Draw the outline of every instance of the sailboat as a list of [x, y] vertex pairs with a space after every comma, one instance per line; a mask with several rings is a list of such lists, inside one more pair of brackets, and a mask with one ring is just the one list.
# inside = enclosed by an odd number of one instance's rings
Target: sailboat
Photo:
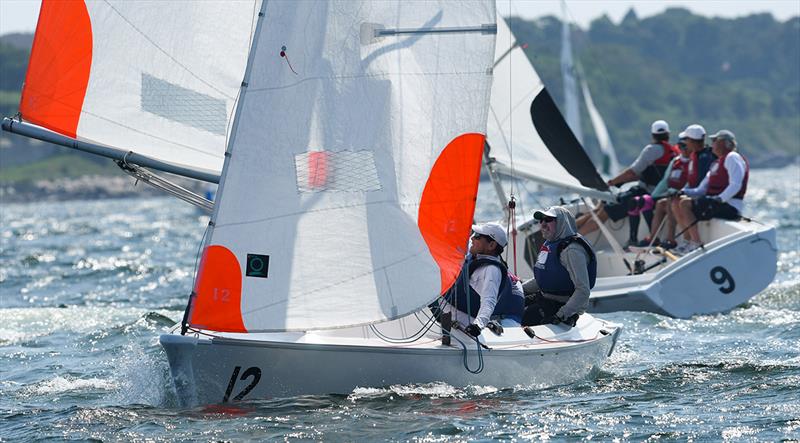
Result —
[[[494, 1], [380, 2], [347, 0], [327, 2], [167, 3], [187, 19], [177, 22], [162, 10], [163, 2], [121, 4], [44, 1], [36, 37], [63, 45], [56, 50], [35, 42], [30, 66], [45, 73], [27, 76], [20, 119], [5, 119], [2, 128], [113, 158], [123, 167], [200, 206], [204, 203], [149, 171], [159, 170], [219, 184], [193, 288], [182, 322], [160, 337], [182, 405], [322, 393], [348, 393], [357, 387], [436, 382], [453, 385], [544, 386], [571, 382], [595, 374], [612, 351], [622, 327], [585, 314], [573, 329], [559, 324], [507, 329], [499, 335], [485, 330], [476, 340], [462, 331], [464, 325], [439, 325], [427, 305], [439, 300], [460, 274], [471, 228], [483, 151], [497, 26]], [[59, 88], [38, 80], [61, 81], [69, 56], [61, 64], [45, 62], [64, 53], [82, 48], [81, 89], [67, 91], [74, 100], [55, 112], [32, 113], [42, 103], [58, 108], [64, 101]], [[104, 35], [119, 27], [141, 47], [126, 58], [108, 50]], [[76, 48], [58, 34], [82, 27], [92, 28]], [[129, 72], [140, 54], [154, 65]], [[70, 126], [57, 125], [60, 110], [71, 114]], [[97, 100], [118, 106], [103, 115]], [[195, 48], [224, 35], [214, 48]], [[154, 91], [163, 91], [157, 102], [143, 99]], [[128, 75], [117, 83], [101, 76]], [[95, 70], [108, 64], [118, 63], [117, 70]], [[148, 126], [134, 123], [140, 117], [148, 119]]]
[[[627, 220], [602, 224], [599, 232], [590, 238], [596, 248], [598, 263], [598, 277], [590, 298], [589, 312], [644, 311], [680, 318], [728, 311], [752, 298], [771, 283], [777, 270], [777, 248], [775, 227], [744, 217], [737, 221], [714, 219], [698, 223], [702, 239], [707, 239], [703, 248], [681, 257], [656, 248], [634, 252], [624, 251], [620, 244], [628, 237]], [[491, 149], [486, 162], [496, 189], [503, 188], [504, 176], [541, 183], [563, 191], [573, 213], [584, 213], [594, 207], [594, 200], [612, 200], [614, 196], [558, 109], [520, 45], [516, 44], [507, 25], [498, 20], [498, 42], [508, 32], [511, 49], [497, 55], [487, 140]], [[520, 277], [531, 278], [541, 239], [537, 239], [538, 225], [524, 216], [516, 230], [516, 260]], [[513, 94], [502, 93], [507, 87], [506, 80], [510, 81]], [[646, 235], [646, 224], [641, 225], [640, 239]], [[506, 196], [499, 199], [504, 205]]]
[[621, 171], [614, 147], [602, 116], [595, 106], [586, 80], [573, 58], [571, 32], [566, 0], [562, 0], [562, 33], [560, 61], [565, 100], [565, 119], [571, 130], [580, 144], [585, 146], [581, 123], [579, 98], [577, 90], [578, 78], [580, 78], [581, 93], [598, 143], [601, 155], [600, 172], [605, 177], [613, 177]]

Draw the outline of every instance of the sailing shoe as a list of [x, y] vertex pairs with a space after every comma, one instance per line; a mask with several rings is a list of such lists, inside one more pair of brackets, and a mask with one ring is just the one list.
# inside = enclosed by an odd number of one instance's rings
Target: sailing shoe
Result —
[[685, 243], [675, 248], [673, 251], [674, 252], [681, 255], [685, 255], [701, 247], [701, 245], [692, 241], [688, 241]]
[[[650, 246], [651, 239], [647, 236], [646, 238], [642, 240], [635, 244], [635, 246], [642, 247], [646, 247]], [[657, 238], [653, 241], [652, 246], [655, 247], [660, 246], [661, 242], [658, 238]]]
[[667, 240], [663, 240], [665, 241], [660, 242], [660, 246], [664, 249], [667, 250], [676, 248], [677, 244], [675, 241]]

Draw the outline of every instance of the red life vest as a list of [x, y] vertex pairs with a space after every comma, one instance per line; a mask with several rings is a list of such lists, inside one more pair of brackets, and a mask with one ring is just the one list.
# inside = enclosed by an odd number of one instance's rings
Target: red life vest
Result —
[[659, 142], [662, 146], [664, 151], [661, 157], [652, 164], [659, 165], [668, 166], [671, 160], [675, 157], [680, 155], [680, 150], [677, 145], [673, 145], [664, 140]]
[[645, 169], [640, 176], [640, 180], [649, 185], [654, 186], [661, 181], [672, 158], [680, 154], [680, 150], [676, 145], [672, 145], [666, 141], [657, 142], [663, 146], [663, 154]]
[[[712, 165], [709, 172], [709, 177], [708, 188], [706, 194], [711, 196], [718, 195], [729, 185], [729, 177], [728, 172], [724, 164], [725, 160], [730, 153], [730, 152], [724, 155], [717, 160]], [[733, 198], [742, 199], [745, 194], [749, 177], [749, 163], [745, 157], [740, 155], [745, 163], [745, 171], [740, 190], [735, 194]]]
[[681, 189], [686, 185], [689, 175], [689, 168], [691, 164], [691, 159], [683, 159], [680, 155], [672, 161], [672, 168], [667, 183], [667, 187], [674, 189]]

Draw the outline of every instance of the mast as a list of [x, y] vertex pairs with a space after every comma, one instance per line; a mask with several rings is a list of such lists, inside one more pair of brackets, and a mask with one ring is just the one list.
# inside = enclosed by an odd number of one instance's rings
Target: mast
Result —
[[566, 120], [570, 128], [580, 144], [583, 145], [583, 136], [581, 124], [579, 102], [577, 91], [576, 70], [573, 61], [570, 32], [570, 24], [567, 15], [567, 9], [565, 0], [561, 0], [563, 16], [562, 24], [561, 69], [564, 90], [565, 110]]

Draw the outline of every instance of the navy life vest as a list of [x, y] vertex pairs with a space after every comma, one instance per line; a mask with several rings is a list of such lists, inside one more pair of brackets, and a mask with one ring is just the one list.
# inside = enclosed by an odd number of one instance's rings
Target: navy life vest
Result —
[[664, 175], [669, 164], [676, 155], [681, 155], [678, 147], [669, 143], [666, 141], [661, 141], [657, 143], [661, 145], [663, 149], [663, 154], [650, 165], [641, 173], [640, 180], [648, 185], [655, 186], [660, 182]]
[[[498, 298], [492, 316], [503, 316], [521, 322], [524, 309], [524, 298], [513, 294], [507, 268], [499, 261], [487, 258], [478, 258], [469, 262], [468, 267], [464, 267], [456, 282], [450, 290], [447, 300], [459, 310], [468, 314], [472, 317], [476, 317], [480, 308], [480, 295], [469, 285], [468, 281], [474, 271], [483, 266], [495, 266], [499, 268], [502, 277], [498, 293]], [[464, 276], [466, 270], [468, 275]]]
[[560, 254], [569, 244], [576, 242], [584, 248], [589, 256], [588, 264], [589, 283], [590, 289], [594, 287], [596, 281], [597, 267], [597, 262], [595, 254], [591, 247], [582, 236], [576, 235], [553, 241], [547, 241], [542, 245], [537, 262], [534, 268], [534, 276], [541, 291], [546, 293], [563, 296], [571, 296], [576, 289], [567, 270], [560, 262]]

